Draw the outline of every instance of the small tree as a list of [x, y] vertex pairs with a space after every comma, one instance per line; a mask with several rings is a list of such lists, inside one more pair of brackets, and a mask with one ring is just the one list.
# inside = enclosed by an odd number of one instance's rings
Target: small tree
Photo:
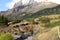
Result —
[[50, 23], [50, 18], [46, 18], [44, 17], [39, 20], [43, 23]]

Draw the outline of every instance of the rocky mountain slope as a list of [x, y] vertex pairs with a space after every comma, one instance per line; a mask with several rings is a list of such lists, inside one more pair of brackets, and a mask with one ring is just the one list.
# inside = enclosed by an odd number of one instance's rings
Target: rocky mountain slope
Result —
[[34, 2], [33, 4], [21, 5], [21, 2], [19, 2], [15, 4], [13, 8], [6, 11], [4, 11], [0, 12], [0, 14], [8, 17], [8, 18], [15, 19], [17, 18], [18, 19], [25, 16], [26, 14], [33, 15], [30, 13], [34, 13], [33, 14], [39, 11], [47, 8], [51, 8], [57, 6], [58, 4], [50, 2], [43, 2], [37, 3], [39, 2]]

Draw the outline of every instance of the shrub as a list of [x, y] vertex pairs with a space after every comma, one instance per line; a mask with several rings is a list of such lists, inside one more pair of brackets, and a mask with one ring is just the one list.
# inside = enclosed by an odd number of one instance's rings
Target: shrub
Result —
[[6, 33], [5, 35], [5, 33], [1, 33], [0, 36], [0, 40], [13, 40], [13, 39], [10, 33]]
[[37, 22], [33, 21], [33, 24], [39, 24], [39, 22]]
[[39, 20], [43, 23], [50, 23], [50, 18], [46, 18], [44, 17]]
[[56, 21], [58, 22], [48, 23], [50, 24], [45, 24], [45, 27], [52, 27], [59, 26], [60, 25], [60, 21]]

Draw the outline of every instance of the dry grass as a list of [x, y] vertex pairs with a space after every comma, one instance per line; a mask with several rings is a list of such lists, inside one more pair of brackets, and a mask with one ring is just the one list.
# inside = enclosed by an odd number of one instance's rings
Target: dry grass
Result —
[[58, 36], [57, 29], [60, 27], [54, 27], [56, 28], [52, 28], [50, 31], [42, 33], [43, 34], [38, 33], [40, 34], [37, 34], [36, 39], [39, 40], [56, 40], [54, 39]]

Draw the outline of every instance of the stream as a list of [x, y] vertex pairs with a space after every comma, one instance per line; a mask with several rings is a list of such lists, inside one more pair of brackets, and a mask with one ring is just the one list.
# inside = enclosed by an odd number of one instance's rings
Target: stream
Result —
[[33, 34], [30, 33], [26, 34], [22, 33], [19, 35], [12, 35], [14, 40], [32, 40], [33, 38]]

